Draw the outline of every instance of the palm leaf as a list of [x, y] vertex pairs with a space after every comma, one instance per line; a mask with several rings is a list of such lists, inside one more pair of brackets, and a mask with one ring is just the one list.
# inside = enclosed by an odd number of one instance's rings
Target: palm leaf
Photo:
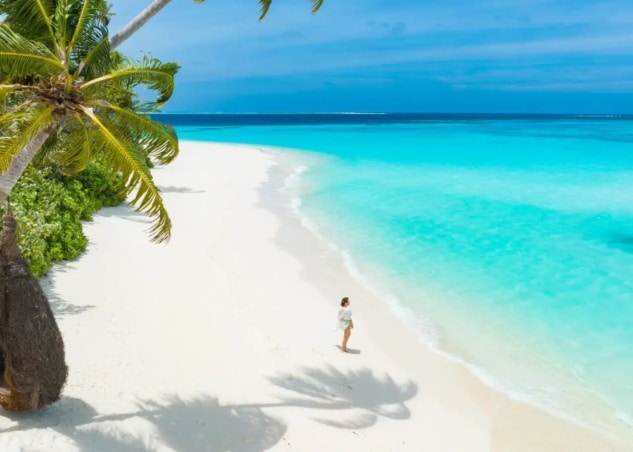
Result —
[[103, 0], [87, 0], [82, 2], [82, 8], [77, 12], [76, 19], [73, 23], [74, 31], [71, 41], [68, 46], [68, 52], [73, 65], [72, 71], [76, 77], [87, 67], [85, 74], [86, 78], [91, 79], [106, 73], [113, 67], [107, 27], [103, 14]]
[[5, 105], [5, 107], [0, 115], [0, 136], [5, 137], [9, 137], [25, 127], [34, 117], [33, 111], [41, 109], [41, 104], [34, 104], [33, 100], [27, 98], [25, 101], [11, 105]]
[[324, 0], [311, 0], [312, 4], [312, 12], [315, 13], [320, 9], [322, 5]]
[[39, 163], [55, 164], [62, 173], [67, 174], [74, 174], [83, 170], [94, 158], [88, 126], [80, 114], [75, 113], [65, 118], [63, 129], [60, 129], [56, 135], [52, 135], [44, 144], [40, 150], [39, 155]]
[[[272, 0], [259, 0], [260, 8], [260, 16], [258, 20], [263, 20], [267, 14], [272, 4]], [[316, 13], [322, 5], [324, 0], [310, 0], [312, 4], [312, 13]]]
[[168, 164], [176, 158], [179, 152], [177, 136], [174, 130], [171, 126], [154, 121], [148, 117], [143, 116], [103, 101], [89, 101], [88, 104], [96, 107], [100, 107], [107, 110], [114, 121], [120, 125], [120, 127], [128, 129], [127, 135], [132, 143], [137, 143], [147, 156], [155, 159], [159, 164]]
[[86, 93], [89, 97], [98, 95], [99, 89], [105, 84], [116, 87], [117, 84], [126, 90], [130, 90], [140, 85], [144, 85], [151, 90], [156, 92], [159, 96], [155, 105], [160, 106], [166, 102], [172, 95], [174, 88], [174, 76], [179, 67], [176, 63], [163, 63], [157, 59], [146, 56], [138, 63], [126, 58], [118, 69], [108, 74], [89, 81], [81, 85], [81, 89], [86, 91]]
[[[73, 54], [73, 60], [78, 61], [77, 68], [74, 72], [75, 77], [85, 70], [85, 75], [87, 79], [93, 79], [106, 73], [112, 68], [113, 64], [111, 58], [111, 49], [107, 29], [104, 34], [102, 28], [96, 28], [95, 31], [100, 31], [103, 33], [99, 40], [90, 44], [84, 41], [79, 45], [75, 46]], [[97, 38], [96, 34], [92, 34], [92, 39]]]
[[22, 85], [16, 84], [11, 84], [7, 85], [4, 84], [0, 85], [0, 96], [7, 96], [7, 95], [17, 91], [21, 88], [22, 88]]
[[12, 94], [14, 90], [13, 85], [0, 85], [0, 111], [5, 111], [7, 107], [9, 100], [10, 94]]
[[60, 56], [63, 60], [67, 60], [66, 44], [69, 37], [68, 23], [70, 18], [70, 2], [73, 0], [56, 0], [57, 3], [53, 17], [52, 24], [52, 28], [54, 31], [55, 42], [59, 48]]
[[272, 0], [259, 0], [260, 8], [260, 13], [259, 20], [263, 20], [268, 12], [272, 3]]
[[17, 34], [5, 24], [0, 24], [0, 71], [12, 77], [20, 77], [37, 74], [43, 76], [57, 74], [61, 70], [65, 70], [64, 66], [54, 54], [43, 45], [37, 42], [31, 41]]
[[[33, 105], [33, 101], [31, 99], [22, 97], [18, 101], [17, 99], [9, 100], [8, 94], [2, 102], [0, 118], [0, 134], [3, 130], [10, 131], [5, 133], [11, 133], [10, 130], [15, 130], [20, 122], [20, 120], [24, 115], [20, 113], [27, 109]], [[2, 99], [3, 94], [2, 86], [0, 86], [0, 99]]]
[[105, 118], [98, 118], [90, 108], [82, 109], [95, 126], [91, 134], [95, 142], [95, 147], [103, 150], [104, 157], [113, 167], [121, 173], [127, 190], [127, 194], [134, 194], [131, 202], [138, 210], [147, 214], [153, 219], [154, 223], [149, 231], [152, 236], [152, 240], [159, 243], [170, 239], [171, 221], [164, 206], [158, 189], [154, 183], [143, 153], [131, 143], [126, 134], [129, 130]]
[[0, 13], [5, 14], [4, 22], [11, 25], [15, 31], [26, 38], [41, 42], [55, 50], [55, 35], [50, 19], [55, 13], [57, 0], [0, 0]]
[[[103, 13], [101, 6], [102, 0], [86, 0], [81, 3], [81, 7], [74, 22], [74, 30], [67, 49], [69, 55], [71, 54], [74, 47], [86, 33], [86, 32], [91, 33], [91, 27], [98, 23], [103, 23], [102, 17]], [[101, 40], [98, 38], [97, 42]]]
[[[43, 21], [47, 29], [50, 34], [52, 41], [55, 42], [55, 34], [51, 23], [50, 16], [51, 7], [57, 3], [52, 0], [32, 0], [29, 2], [28, 0], [23, 2], [27, 7], [30, 2], [34, 6], [33, 11], [37, 13], [30, 16], [34, 16], [37, 18], [34, 20], [39, 20]], [[59, 1], [64, 1], [62, 0], [56, 0]]]
[[13, 159], [40, 131], [54, 123], [53, 106], [34, 105], [30, 104], [18, 112], [14, 112], [10, 117], [4, 116], [0, 118], [0, 160], [0, 173], [4, 173], [9, 167]]

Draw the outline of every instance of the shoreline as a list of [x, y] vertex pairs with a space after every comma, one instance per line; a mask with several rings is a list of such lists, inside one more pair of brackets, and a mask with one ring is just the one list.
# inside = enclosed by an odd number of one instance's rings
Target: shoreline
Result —
[[[619, 415], [617, 410], [587, 388], [578, 386], [573, 389], [572, 395], [563, 399], [562, 393], [569, 391], [569, 384], [580, 384], [558, 374], [548, 380], [540, 379], [543, 386], [556, 380], [551, 396], [557, 391], [561, 400], [546, 400], [532, 395], [513, 382], [505, 382], [493, 373], [469, 362], [440, 344], [438, 328], [431, 320], [418, 318], [418, 314], [403, 304], [394, 296], [378, 289], [362, 275], [352, 257], [338, 245], [329, 241], [312, 221], [306, 217], [287, 195], [278, 193], [288, 191], [288, 179], [297, 177], [310, 166], [309, 160], [315, 161], [315, 157], [298, 157], [292, 153], [310, 154], [310, 151], [288, 149], [253, 145], [261, 151], [275, 156], [277, 163], [271, 170], [272, 174], [265, 186], [260, 191], [264, 199], [270, 199], [264, 206], [279, 217], [285, 234], [296, 238], [288, 244], [281, 233], [277, 240], [280, 245], [297, 256], [304, 262], [309, 262], [307, 270], [313, 284], [321, 286], [324, 282], [322, 276], [328, 272], [327, 265], [337, 269], [331, 273], [328, 281], [337, 280], [343, 293], [346, 280], [351, 280], [365, 298], [372, 300], [372, 310], [381, 309], [391, 321], [393, 331], [400, 322], [409, 332], [408, 337], [411, 342], [417, 342], [441, 359], [462, 367], [481, 383], [493, 391], [504, 395], [512, 400], [546, 412], [556, 417], [603, 435], [633, 435], [633, 430]], [[336, 298], [335, 291], [323, 292], [330, 298]], [[299, 244], [302, 249], [310, 249], [309, 253], [298, 251]], [[541, 364], [539, 369], [543, 371], [549, 370]], [[313, 255], [320, 255], [319, 259], [312, 259]], [[392, 345], [394, 349], [398, 347], [394, 341]], [[532, 356], [532, 365], [537, 362]], [[376, 332], [381, 328], [375, 325]], [[491, 334], [488, 341], [495, 336]], [[285, 167], [285, 172], [279, 167]], [[601, 424], [592, 426], [596, 422]]]
[[[335, 450], [612, 450], [625, 450], [631, 435], [614, 438], [589, 429], [512, 398], [485, 384], [464, 365], [450, 360], [419, 341], [414, 329], [398, 318], [386, 301], [375, 296], [348, 275], [340, 256], [310, 236], [297, 219], [283, 215], [275, 201], [275, 171], [282, 170], [274, 156], [254, 146], [184, 141], [180, 157], [171, 166], [154, 171], [174, 223], [173, 239], [165, 246], [151, 244], [145, 232], [150, 222], [128, 207], [103, 209], [86, 227], [90, 248], [78, 260], [57, 266], [44, 282], [66, 344], [70, 376], [61, 401], [34, 415], [6, 413], [0, 418], [1, 450], [45, 447], [49, 450]], [[351, 297], [356, 327], [348, 346], [358, 353], [344, 354], [335, 348], [341, 336], [334, 329], [338, 301], [344, 294]]]
[[[299, 174], [273, 174], [268, 180], [267, 185], [260, 190], [264, 198], [274, 198], [264, 205], [281, 219], [281, 226], [286, 235], [299, 237], [288, 243], [281, 232], [277, 240], [280, 245], [301, 258], [304, 263], [309, 262], [306, 266], [309, 277], [315, 285], [323, 285], [323, 275], [328, 271], [325, 267], [330, 266], [337, 270], [331, 272], [328, 282], [339, 279], [339, 285], [345, 287], [345, 280], [352, 280], [353, 284], [365, 299], [371, 300], [371, 309], [375, 311], [380, 310], [383, 314], [370, 316], [373, 320], [378, 319], [372, 329], [379, 335], [380, 323], [389, 318], [391, 331], [401, 330], [402, 325], [406, 331], [407, 344], [415, 342], [439, 359], [462, 368], [481, 384], [495, 393], [503, 395], [512, 401], [546, 413], [554, 417], [600, 435], [628, 435], [633, 438], [633, 432], [619, 416], [615, 409], [601, 399], [599, 408], [602, 412], [597, 416], [585, 416], [597, 408], [595, 405], [583, 406], [582, 402], [572, 399], [582, 409], [583, 415], [572, 415], [570, 407], [560, 403], [556, 405], [548, 405], [542, 400], [534, 399], [529, 396], [509, 387], [504, 388], [496, 378], [484, 370], [443, 349], [439, 344], [437, 338], [436, 326], [425, 320], [419, 322], [415, 314], [397, 300], [391, 300], [389, 294], [378, 290], [364, 278], [346, 252], [323, 236], [315, 225], [300, 212], [299, 206], [291, 205], [283, 206], [284, 195], [270, 193], [286, 191], [285, 183], [289, 177], [299, 176]], [[283, 166], [300, 166], [300, 174], [307, 168], [301, 168], [306, 159], [290, 155], [294, 152], [309, 154], [309, 151], [257, 146], [252, 146], [277, 156], [277, 164], [271, 171]], [[296, 246], [300, 243], [304, 251], [308, 243], [313, 243], [312, 247], [308, 253], [298, 251]], [[594, 420], [600, 420], [610, 419], [600, 427], [589, 425]], [[399, 363], [406, 367], [409, 361], [406, 357], [399, 357]], [[330, 298], [336, 297], [336, 291], [323, 291]], [[399, 348], [397, 341], [391, 339], [391, 349]], [[316, 255], [320, 255], [319, 259], [310, 259]], [[322, 257], [327, 255], [326, 264]], [[588, 393], [583, 396], [591, 398]], [[319, 241], [320, 245], [313, 245]], [[341, 288], [341, 293], [346, 292]]]

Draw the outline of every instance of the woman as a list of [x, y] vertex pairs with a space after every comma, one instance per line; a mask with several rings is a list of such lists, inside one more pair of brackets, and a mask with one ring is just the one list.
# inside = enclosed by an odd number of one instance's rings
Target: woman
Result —
[[338, 328], [343, 329], [343, 339], [341, 347], [341, 352], [347, 352], [347, 343], [349, 338], [351, 334], [351, 330], [354, 326], [352, 319], [352, 312], [350, 308], [349, 309], [350, 302], [348, 297], [343, 297], [340, 304], [341, 308], [338, 313]]

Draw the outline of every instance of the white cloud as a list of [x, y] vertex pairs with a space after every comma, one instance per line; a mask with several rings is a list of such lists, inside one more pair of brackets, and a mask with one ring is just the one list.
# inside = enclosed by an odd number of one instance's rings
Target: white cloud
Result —
[[[406, 69], [411, 77], [422, 68], [424, 77], [432, 77], [455, 85], [494, 84], [511, 89], [522, 89], [520, 83], [534, 82], [546, 87], [542, 80], [550, 79], [548, 86], [566, 85], [593, 89], [623, 86], [620, 81], [630, 76], [630, 71], [618, 76], [612, 71], [605, 82], [605, 70], [591, 70], [592, 60], [612, 60], [633, 56], [633, 11], [628, 0], [521, 0], [501, 0], [426, 2], [407, 0], [327, 0], [318, 15], [310, 15], [308, 2], [301, 0], [283, 2], [277, 0], [266, 20], [258, 24], [256, 2], [240, 0], [228, 1], [210, 1], [195, 6], [191, 0], [176, 0], [169, 5], [122, 49], [134, 54], [139, 49], [148, 50], [164, 60], [175, 60], [182, 64], [181, 78], [190, 81], [310, 74], [334, 74], [362, 70], [385, 77]], [[114, 9], [122, 13], [113, 20], [113, 28], [120, 26], [145, 6], [149, 0], [114, 0]], [[552, 79], [552, 68], [541, 63], [568, 69]], [[509, 67], [506, 80], [497, 72]], [[396, 34], [388, 24], [399, 24]], [[523, 73], [511, 72], [517, 65]]]

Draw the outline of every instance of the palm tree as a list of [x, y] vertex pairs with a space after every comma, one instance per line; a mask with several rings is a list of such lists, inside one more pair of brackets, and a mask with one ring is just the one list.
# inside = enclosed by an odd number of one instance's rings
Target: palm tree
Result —
[[[148, 157], [164, 165], [173, 160], [178, 152], [177, 139], [172, 129], [135, 112], [132, 107], [133, 89], [141, 84], [158, 93], [158, 100], [142, 105], [147, 109], [156, 109], [170, 98], [174, 87], [174, 76], [178, 68], [176, 64], [164, 64], [148, 56], [137, 62], [113, 55], [109, 46], [107, 26], [104, 20], [104, 0], [53, 1], [49, 0], [5, 0], [0, 5], [0, 11], [8, 14], [0, 27], [0, 140], [0, 203], [4, 202], [24, 170], [38, 153], [61, 164], [68, 173], [80, 171], [101, 152], [108, 165], [123, 175], [128, 194], [134, 194], [131, 203], [154, 219], [151, 231], [153, 240], [160, 242], [169, 238], [171, 223], [148, 167]], [[67, 144], [61, 149], [53, 145], [61, 136]]]
[[[164, 64], [148, 56], [138, 63], [110, 51], [104, 0], [0, 0], [0, 13], [5, 15], [0, 28], [0, 174], [0, 204], [4, 202], [24, 170], [37, 156], [39, 161], [53, 163], [67, 173], [79, 172], [98, 156], [114, 171], [122, 175], [127, 193], [132, 195], [132, 204], [152, 218], [151, 234], [154, 241], [160, 242], [169, 239], [171, 223], [149, 169], [150, 162], [169, 163], [178, 153], [177, 139], [172, 129], [135, 112], [139, 106], [135, 99], [134, 88], [142, 84], [158, 94], [157, 99], [142, 105], [149, 110], [157, 108], [169, 99], [173, 91], [177, 64]], [[67, 375], [62, 338], [45, 295], [31, 273], [17, 246], [16, 225], [8, 205], [0, 242], [0, 362], [8, 389], [0, 388], [0, 405], [11, 410], [30, 410], [42, 408], [58, 399]]]
[[[171, 2], [171, 0], [153, 0], [151, 4], [149, 5], [135, 17], [124, 27], [111, 38], [110, 43], [112, 49], [116, 48], [130, 37], [155, 15]], [[272, 3], [272, 0], [259, 0], [260, 8], [260, 13], [259, 20], [262, 20], [266, 15]], [[310, 0], [312, 4], [312, 12], [316, 13], [322, 5], [323, 0]], [[203, 3], [205, 0], [194, 0], [195, 3]]]
[[0, 241], [0, 306], [2, 313], [0, 320], [0, 362], [5, 382], [9, 388], [0, 388], [0, 405], [9, 410], [22, 411], [41, 408], [58, 400], [67, 377], [68, 371], [65, 361], [64, 343], [47, 298], [38, 281], [31, 273], [28, 264], [22, 256], [17, 241], [17, 225], [9, 205], [4, 218]]

